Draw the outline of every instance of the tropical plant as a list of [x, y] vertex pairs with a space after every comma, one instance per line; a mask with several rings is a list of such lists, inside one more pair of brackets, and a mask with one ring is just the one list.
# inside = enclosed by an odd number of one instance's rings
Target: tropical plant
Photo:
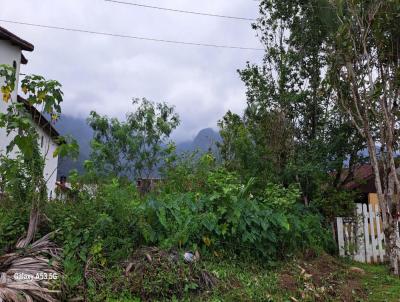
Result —
[[147, 244], [159, 244], [164, 248], [183, 247], [195, 250], [201, 248], [205, 251], [220, 253], [224, 251], [231, 251], [237, 254], [249, 253], [254, 256], [261, 256], [272, 261], [308, 249], [315, 249], [326, 247], [330, 241], [330, 237], [323, 227], [321, 217], [304, 209], [298, 204], [299, 196], [299, 191], [294, 187], [286, 189], [278, 185], [270, 184], [262, 194], [257, 194], [251, 189], [254, 185], [254, 178], [246, 183], [241, 183], [240, 178], [235, 174], [220, 168], [209, 172], [207, 176], [203, 181], [203, 185], [190, 193], [159, 194], [152, 196], [138, 208], [138, 227], [144, 239]]
[[[0, 155], [1, 188], [6, 195], [7, 203], [12, 205], [7, 212], [9, 214], [24, 213], [24, 211], [17, 211], [15, 207], [28, 208], [31, 203], [28, 228], [24, 235], [17, 240], [15, 252], [0, 256], [0, 300], [13, 301], [31, 301], [35, 300], [56, 301], [52, 294], [59, 292], [51, 289], [53, 282], [47, 277], [58, 273], [58, 264], [48, 257], [58, 257], [59, 249], [49, 241], [49, 234], [36, 242], [32, 243], [37, 233], [42, 210], [48, 195], [46, 185], [47, 181], [44, 177], [44, 166], [48, 151], [43, 153], [39, 146], [39, 137], [29, 112], [26, 107], [39, 106], [43, 114], [49, 114], [54, 122], [61, 112], [60, 104], [62, 100], [61, 85], [56, 81], [49, 81], [40, 76], [28, 75], [22, 81], [22, 90], [27, 96], [27, 103], [10, 98], [16, 84], [15, 69], [9, 66], [0, 65], [0, 74], [5, 80], [1, 88], [3, 95], [3, 101], [8, 104], [6, 113], [0, 113], [0, 127], [5, 129], [10, 141], [6, 148], [6, 153]], [[19, 229], [26, 226], [22, 217], [19, 217], [0, 231], [0, 235], [10, 235], [14, 234], [20, 236]], [[68, 144], [64, 141], [52, 156], [65, 155], [70, 151], [77, 152], [77, 143]], [[13, 273], [29, 274], [38, 280], [10, 279]], [[10, 229], [18, 220], [21, 224], [11, 231]], [[0, 220], [2, 225], [4, 216]]]
[[[22, 81], [22, 90], [27, 96], [27, 104], [16, 100], [12, 100], [11, 95], [15, 88], [15, 69], [6, 65], [0, 65], [0, 75], [6, 80], [1, 88], [3, 95], [3, 101], [9, 103], [7, 107], [7, 113], [0, 113], [0, 128], [4, 128], [7, 134], [10, 137], [10, 141], [6, 148], [6, 154], [0, 155], [0, 171], [3, 171], [1, 181], [4, 191], [12, 196], [15, 192], [17, 199], [21, 198], [20, 194], [23, 190], [25, 201], [31, 202], [31, 209], [27, 233], [25, 238], [21, 238], [17, 243], [17, 247], [22, 248], [28, 246], [35, 236], [38, 227], [40, 212], [43, 203], [47, 198], [46, 180], [43, 173], [45, 160], [48, 154], [43, 154], [39, 146], [39, 139], [38, 134], [34, 126], [30, 113], [26, 110], [26, 106], [41, 106], [42, 113], [51, 115], [52, 120], [56, 120], [61, 112], [62, 93], [61, 86], [57, 81], [47, 80], [40, 76], [34, 75], [28, 75]], [[60, 154], [61, 156], [65, 155], [70, 151], [77, 152], [77, 144], [73, 142], [70, 144], [61, 144], [56, 150], [54, 156]], [[25, 181], [20, 182], [18, 191], [15, 185], [17, 180], [16, 173], [19, 173]], [[15, 152], [18, 155], [14, 158], [10, 156], [11, 152]], [[59, 138], [61, 143], [63, 139]]]

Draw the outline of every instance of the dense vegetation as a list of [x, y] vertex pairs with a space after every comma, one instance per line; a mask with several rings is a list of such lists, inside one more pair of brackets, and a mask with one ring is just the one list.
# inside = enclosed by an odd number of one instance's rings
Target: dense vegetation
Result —
[[[272, 267], [280, 261], [305, 253], [317, 253], [334, 249], [332, 236], [326, 227], [327, 222], [316, 207], [305, 206], [300, 201], [301, 192], [295, 183], [285, 186], [277, 182], [268, 182], [258, 177], [247, 177], [216, 160], [211, 153], [178, 155], [167, 138], [179, 120], [172, 107], [143, 100], [131, 116], [135, 118], [125, 123], [92, 113], [89, 121], [94, 131], [91, 160], [85, 162], [86, 172], [81, 175], [74, 173], [70, 174], [71, 188], [65, 192], [60, 192], [55, 200], [45, 200], [45, 180], [42, 180], [44, 158], [21, 147], [17, 158], [2, 157], [2, 196], [0, 211], [0, 240], [2, 252], [12, 252], [15, 246], [26, 249], [33, 239], [52, 233], [52, 241], [62, 248], [62, 298], [70, 298], [81, 295], [87, 299], [100, 299], [118, 294], [110, 288], [97, 297], [98, 289], [113, 284], [121, 287], [126, 295], [145, 299], [183, 297], [215, 287], [218, 278], [203, 267], [198, 258], [258, 262], [264, 267]], [[126, 166], [140, 158], [144, 163], [135, 170], [149, 173], [157, 168], [163, 180], [147, 194], [137, 190]], [[18, 105], [10, 104], [10, 114], [1, 116], [6, 126], [15, 128], [15, 121], [27, 123], [24, 129], [28, 135], [20, 137], [38, 147], [38, 140], [30, 122]], [[77, 153], [75, 144], [65, 139], [56, 152], [61, 155]], [[196, 259], [195, 263], [184, 263], [182, 254], [191, 251]], [[145, 264], [147, 257], [158, 258], [160, 269]], [[134, 271], [124, 278], [123, 270], [127, 270], [127, 263], [136, 263]], [[33, 98], [40, 101], [33, 81], [24, 85], [31, 85]], [[42, 87], [54, 87], [53, 82], [40, 78]], [[23, 239], [27, 228], [33, 230], [30, 239]], [[47, 90], [48, 100], [53, 101], [52, 90]], [[135, 269], [145, 265], [141, 274]], [[3, 67], [9, 72], [12, 80], [12, 69]], [[29, 200], [32, 201], [29, 215]], [[175, 254], [176, 260], [169, 260]]]
[[[71, 187], [62, 191], [51, 201], [46, 196], [46, 181], [43, 177], [44, 157], [39, 153], [38, 136], [22, 105], [11, 101], [7, 114], [0, 114], [0, 127], [17, 134], [0, 158], [1, 187], [0, 212], [0, 256], [0, 271], [11, 272], [13, 267], [32, 253], [40, 254], [61, 277], [56, 283], [38, 283], [40, 287], [58, 289], [57, 295], [63, 299], [79, 298], [90, 301], [120, 300], [232, 300], [265, 301], [279, 299], [276, 295], [287, 287], [291, 294], [283, 293], [280, 297], [290, 298], [290, 294], [305, 299], [354, 299], [364, 291], [358, 286], [345, 298], [333, 295], [347, 280], [354, 281], [346, 266], [325, 253], [335, 253], [336, 247], [332, 232], [332, 221], [335, 216], [352, 215], [356, 193], [343, 190], [342, 170], [347, 169], [351, 173], [357, 165], [368, 160], [378, 162], [370, 142], [382, 144], [382, 155], [379, 160], [387, 170], [386, 179], [395, 183], [396, 177], [390, 171], [397, 145], [396, 104], [379, 103], [379, 97], [393, 98], [382, 83], [386, 79], [395, 92], [399, 89], [397, 58], [391, 57], [384, 63], [378, 58], [381, 75], [370, 92], [356, 92], [365, 67], [366, 49], [350, 49], [349, 41], [359, 41], [359, 25], [366, 21], [374, 31], [363, 36], [371, 52], [380, 51], [388, 55], [387, 45], [399, 30], [393, 19], [399, 8], [396, 1], [339, 1], [334, 6], [327, 1], [283, 1], [265, 0], [260, 3], [260, 19], [253, 25], [267, 49], [262, 67], [249, 64], [239, 73], [247, 89], [247, 107], [243, 114], [227, 112], [218, 123], [222, 140], [218, 146], [220, 158], [210, 153], [180, 154], [169, 137], [180, 121], [174, 108], [165, 103], [155, 103], [145, 99], [134, 99], [131, 111], [123, 121], [92, 112], [87, 120], [93, 131], [90, 160], [86, 161], [84, 173], [72, 172], [69, 178]], [[60, 83], [37, 76], [26, 76], [21, 87], [31, 105], [41, 106], [55, 121], [61, 112], [62, 93]], [[15, 69], [2, 65], [0, 75], [6, 80], [2, 90], [4, 101], [8, 102], [14, 89]], [[22, 295], [33, 295], [34, 290], [15, 288], [11, 282], [0, 294], [12, 301], [23, 301]], [[62, 138], [55, 155], [77, 155], [76, 144], [71, 138]], [[162, 180], [142, 191], [137, 189], [134, 179], [155, 176], [160, 176]], [[387, 199], [380, 200], [382, 208], [395, 205], [393, 191], [385, 187]], [[391, 206], [387, 212], [387, 242], [391, 242], [394, 233], [389, 233], [394, 211]], [[350, 62], [358, 74], [346, 81], [344, 69]], [[53, 244], [47, 249], [42, 241], [31, 243], [49, 233]], [[396, 248], [391, 250], [392, 268], [396, 273]], [[382, 126], [382, 109], [393, 124]], [[252, 292], [240, 291], [245, 281]], [[366, 146], [373, 159], [362, 156]], [[362, 116], [353, 116], [362, 105]], [[385, 32], [384, 37], [378, 34], [379, 25]], [[17, 148], [17, 157], [7, 156]], [[320, 270], [324, 262], [330, 270]], [[352, 94], [357, 95], [352, 104]]]

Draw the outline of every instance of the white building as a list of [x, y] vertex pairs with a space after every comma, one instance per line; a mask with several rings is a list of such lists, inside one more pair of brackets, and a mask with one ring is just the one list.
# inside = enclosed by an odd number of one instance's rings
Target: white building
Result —
[[[27, 111], [30, 112], [39, 136], [39, 142], [43, 156], [46, 156], [44, 172], [44, 177], [47, 182], [48, 193], [50, 197], [54, 195], [56, 184], [58, 161], [58, 156], [53, 158], [53, 153], [57, 146], [56, 139], [59, 135], [55, 128], [51, 124], [46, 117], [41, 114], [35, 107], [29, 105], [22, 97], [18, 95], [20, 67], [21, 64], [27, 64], [27, 60], [21, 51], [33, 51], [34, 46], [28, 42], [22, 39], [0, 26], [0, 64], [5, 64], [13, 66], [16, 68], [16, 80], [17, 84], [15, 90], [12, 94], [10, 102], [23, 102]], [[4, 154], [6, 147], [12, 139], [12, 132], [8, 137], [4, 128], [0, 128], [0, 153]], [[4, 102], [0, 91], [0, 112], [5, 113], [7, 110], [8, 103]], [[9, 156], [13, 156], [16, 151], [14, 150]]]

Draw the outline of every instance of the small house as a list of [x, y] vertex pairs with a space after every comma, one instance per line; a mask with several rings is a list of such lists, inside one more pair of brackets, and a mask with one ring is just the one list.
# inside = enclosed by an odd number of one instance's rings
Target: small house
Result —
[[370, 164], [364, 164], [356, 166], [350, 173], [347, 169], [342, 175], [343, 185], [341, 186], [345, 189], [350, 190], [357, 190], [360, 194], [360, 196], [356, 202], [369, 204], [373, 206], [378, 205], [378, 199], [376, 191], [375, 182], [375, 177], [374, 173], [373, 168]]

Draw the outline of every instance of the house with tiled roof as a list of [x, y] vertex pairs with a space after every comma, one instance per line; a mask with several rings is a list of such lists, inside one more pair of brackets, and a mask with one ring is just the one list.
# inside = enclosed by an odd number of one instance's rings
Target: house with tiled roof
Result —
[[[342, 188], [349, 190], [356, 190], [360, 194], [357, 202], [365, 203], [373, 205], [378, 205], [378, 199], [375, 184], [375, 177], [373, 169], [370, 164], [361, 164], [356, 166], [350, 171], [347, 169], [343, 172], [341, 176], [342, 184]], [[397, 168], [397, 174], [400, 175], [400, 170]], [[379, 169], [383, 169], [382, 167]]]

